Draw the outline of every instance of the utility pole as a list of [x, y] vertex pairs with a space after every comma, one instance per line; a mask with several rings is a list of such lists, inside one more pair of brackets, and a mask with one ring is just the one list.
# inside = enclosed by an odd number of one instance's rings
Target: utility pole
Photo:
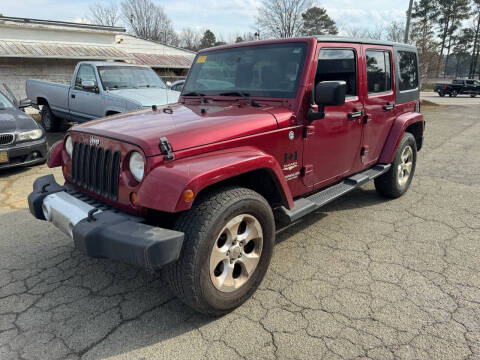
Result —
[[404, 43], [408, 43], [409, 37], [410, 26], [413, 3], [413, 0], [410, 0], [407, 14], [407, 18], [405, 32], [404, 39]]

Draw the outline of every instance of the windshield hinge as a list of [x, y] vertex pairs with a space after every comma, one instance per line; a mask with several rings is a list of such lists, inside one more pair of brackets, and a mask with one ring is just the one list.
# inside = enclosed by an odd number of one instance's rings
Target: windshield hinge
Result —
[[161, 137], [160, 140], [159, 147], [162, 155], [164, 155], [164, 160], [169, 161], [174, 160], [175, 156], [173, 152], [172, 148], [166, 137]]

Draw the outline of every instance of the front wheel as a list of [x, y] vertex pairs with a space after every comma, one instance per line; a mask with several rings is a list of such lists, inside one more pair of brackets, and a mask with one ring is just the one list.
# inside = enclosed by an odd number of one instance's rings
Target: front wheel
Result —
[[398, 148], [393, 162], [388, 172], [375, 179], [375, 187], [378, 193], [386, 197], [393, 198], [397, 198], [403, 195], [408, 189], [412, 180], [415, 171], [417, 155], [417, 149], [415, 137], [410, 133], [405, 133], [403, 136]]
[[58, 130], [59, 126], [59, 122], [58, 118], [55, 117], [48, 104], [44, 104], [42, 108], [41, 113], [41, 122], [46, 132], [54, 132]]
[[271, 207], [261, 195], [249, 189], [238, 187], [225, 187], [199, 196], [191, 210], [184, 212], [177, 221], [175, 229], [184, 232], [185, 236], [182, 253], [178, 261], [164, 269], [167, 280], [175, 294], [189, 306], [204, 314], [216, 316], [225, 314], [239, 306], [251, 296], [260, 284], [267, 270], [272, 255], [275, 238], [275, 224]]

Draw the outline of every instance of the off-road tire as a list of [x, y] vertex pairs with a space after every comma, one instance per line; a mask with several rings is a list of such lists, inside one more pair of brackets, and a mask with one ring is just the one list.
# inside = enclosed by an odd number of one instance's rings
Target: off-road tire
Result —
[[[181, 214], [175, 225], [175, 230], [184, 232], [185, 236], [182, 252], [178, 261], [166, 267], [163, 272], [164, 276], [175, 294], [185, 303], [197, 311], [210, 316], [218, 316], [228, 313], [246, 301], [255, 291], [263, 279], [270, 262], [275, 241], [275, 222], [271, 207], [263, 197], [254, 191], [242, 187], [231, 186], [221, 188], [202, 194], [196, 199], [192, 209]], [[217, 237], [227, 223], [238, 214], [248, 214], [254, 216], [260, 223], [263, 234], [263, 246], [259, 262], [247, 282], [240, 288], [231, 292], [221, 292], [214, 285], [210, 276], [210, 257], [212, 248], [217, 242]]]
[[44, 104], [42, 108], [41, 113], [41, 121], [42, 125], [46, 132], [54, 132], [58, 130], [60, 123], [59, 118], [55, 117], [48, 104]]
[[[390, 198], [397, 198], [403, 195], [408, 190], [414, 175], [416, 165], [417, 153], [417, 147], [415, 137], [410, 133], [406, 132], [403, 136], [398, 148], [393, 162], [389, 171], [374, 180], [376, 191], [381, 195]], [[406, 147], [410, 146], [413, 154], [413, 162], [409, 176], [409, 177], [405, 184], [400, 185], [398, 180], [399, 166], [402, 162], [401, 157]]]

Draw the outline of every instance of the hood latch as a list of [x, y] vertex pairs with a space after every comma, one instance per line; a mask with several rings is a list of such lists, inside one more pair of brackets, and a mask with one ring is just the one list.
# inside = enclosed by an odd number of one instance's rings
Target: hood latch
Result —
[[171, 145], [166, 137], [161, 137], [160, 140], [159, 147], [162, 155], [164, 155], [164, 160], [169, 161], [174, 160], [175, 156], [172, 149]]

